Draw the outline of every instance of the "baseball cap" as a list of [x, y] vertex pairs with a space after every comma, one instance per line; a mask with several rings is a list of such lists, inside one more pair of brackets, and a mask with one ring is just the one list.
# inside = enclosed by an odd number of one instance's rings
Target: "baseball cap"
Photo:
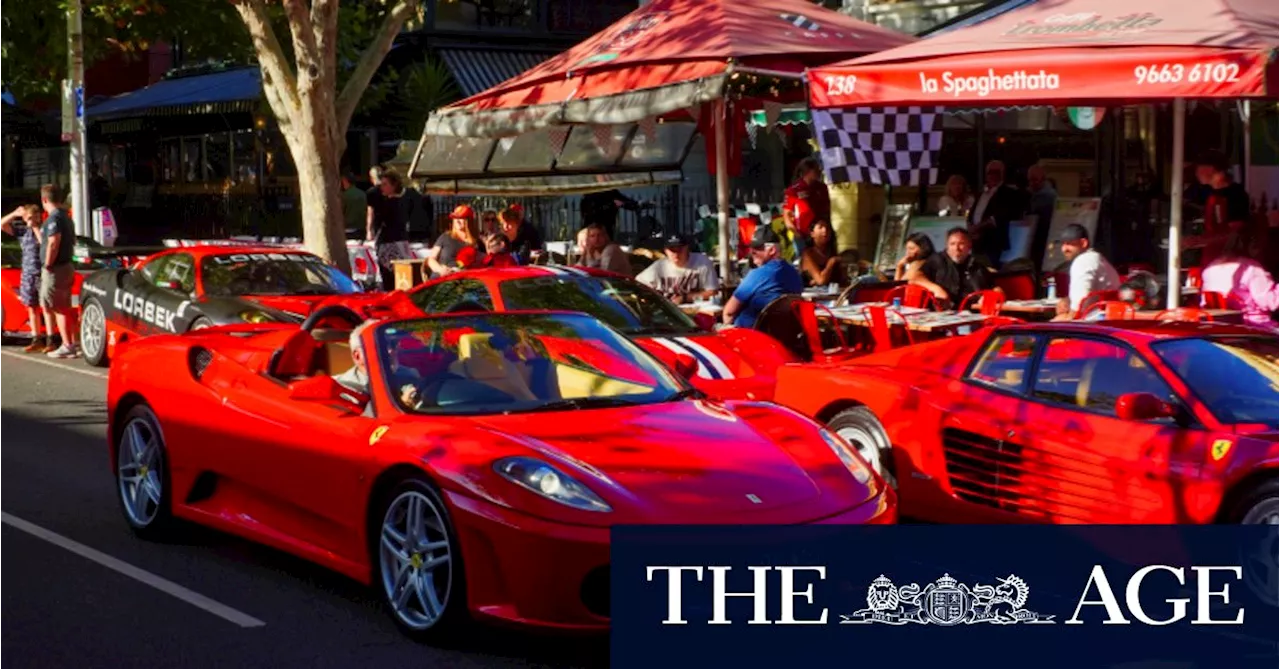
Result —
[[1058, 237], [1058, 242], [1072, 242], [1080, 240], [1090, 241], [1088, 231], [1082, 225], [1076, 224], [1071, 224], [1064, 227]]
[[678, 234], [667, 235], [664, 241], [664, 248], [674, 248], [686, 246], [688, 245], [687, 240], [682, 236]]
[[463, 204], [456, 207], [450, 215], [450, 220], [455, 220], [460, 219], [469, 220], [473, 219], [475, 215], [473, 209], [468, 205]]
[[770, 225], [760, 225], [756, 230], [753, 236], [749, 248], [758, 249], [764, 248], [766, 244], [780, 244], [780, 239]]

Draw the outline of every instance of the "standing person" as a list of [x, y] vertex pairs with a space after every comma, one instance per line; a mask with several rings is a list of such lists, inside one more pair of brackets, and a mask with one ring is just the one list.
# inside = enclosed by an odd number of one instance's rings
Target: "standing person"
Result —
[[831, 209], [828, 186], [823, 182], [821, 166], [815, 158], [804, 158], [797, 166], [795, 172], [795, 181], [785, 192], [786, 198], [793, 198], [808, 205], [813, 215], [814, 220], [831, 221]]
[[499, 215], [497, 211], [493, 210], [485, 210], [481, 215], [480, 232], [481, 236], [486, 239], [492, 234], [499, 231]]
[[411, 239], [419, 240], [433, 233], [434, 211], [434, 206], [429, 195], [423, 194], [411, 185], [405, 185], [401, 201], [403, 211], [402, 215], [407, 225], [406, 240]]
[[1001, 255], [1009, 248], [1009, 223], [1023, 211], [1022, 199], [1018, 191], [1005, 183], [1006, 171], [1002, 161], [991, 161], [985, 169], [985, 188], [971, 209], [967, 220], [974, 253], [983, 257], [992, 268], [999, 268]]
[[957, 227], [948, 231], [946, 251], [934, 253], [917, 271], [910, 282], [930, 290], [940, 307], [958, 307], [970, 293], [991, 289], [993, 282], [987, 269], [973, 253], [973, 240], [965, 228]]
[[25, 352], [45, 352], [51, 344], [53, 331], [45, 329], [43, 316], [40, 310], [39, 292], [42, 270], [40, 228], [40, 207], [36, 205], [24, 205], [0, 219], [0, 227], [7, 233], [19, 239], [22, 251], [21, 279], [18, 294], [19, 301], [27, 307], [32, 336], [30, 344], [24, 348]]
[[974, 206], [974, 196], [969, 192], [967, 181], [960, 174], [954, 174], [947, 180], [944, 194], [938, 201], [939, 215], [944, 216], [967, 216]]
[[342, 176], [340, 184], [342, 191], [342, 202], [345, 228], [358, 234], [361, 229], [365, 227], [368, 203], [368, 197], [367, 192], [356, 186], [354, 174], [347, 172]]
[[1201, 155], [1196, 163], [1196, 179], [1209, 191], [1204, 206], [1204, 234], [1200, 237], [1188, 237], [1183, 244], [1183, 248], [1190, 246], [1203, 246], [1199, 265], [1204, 268], [1221, 254], [1228, 236], [1233, 232], [1249, 226], [1252, 216], [1251, 200], [1244, 188], [1233, 180], [1228, 172], [1228, 160], [1220, 151], [1210, 150]]
[[1272, 276], [1258, 261], [1263, 246], [1260, 239], [1249, 228], [1242, 228], [1228, 236], [1221, 252], [1202, 272], [1202, 290], [1225, 295], [1229, 308], [1241, 310], [1244, 323], [1274, 329], [1278, 326], [1272, 314], [1280, 307], [1280, 288]]
[[523, 208], [516, 203], [499, 213], [502, 234], [508, 239], [510, 250], [521, 264], [529, 264], [544, 251], [544, 244], [540, 231], [529, 221], [524, 216]]
[[[426, 256], [426, 263], [434, 277], [443, 276], [457, 271], [470, 264], [468, 257], [477, 260], [481, 251], [479, 230], [474, 210], [468, 205], [458, 205], [450, 215], [450, 229], [439, 236]], [[461, 260], [463, 267], [458, 266]], [[464, 253], [469, 248], [470, 252]]]
[[399, 175], [389, 170], [379, 170], [380, 180], [375, 189], [371, 189], [367, 198], [366, 239], [374, 243], [384, 290], [392, 290], [395, 284], [394, 267], [393, 261], [408, 258], [406, 208], [402, 205], [403, 189]]
[[71, 303], [71, 293], [75, 275], [72, 260], [75, 237], [74, 225], [64, 209], [64, 198], [60, 187], [52, 184], [41, 186], [41, 204], [47, 216], [42, 228], [40, 254], [43, 266], [39, 294], [41, 307], [44, 311], [46, 331], [53, 333], [55, 322], [63, 345], [55, 349], [50, 343], [44, 347], [49, 356], [55, 358], [73, 358], [80, 354], [77, 338], [78, 334]]
[[617, 216], [620, 209], [625, 209], [636, 211], [640, 209], [640, 204], [613, 188], [612, 190], [584, 195], [580, 202], [580, 211], [584, 227], [599, 223], [610, 239], [616, 239]]
[[928, 260], [934, 256], [935, 250], [931, 239], [925, 234], [920, 232], [910, 234], [904, 244], [905, 255], [896, 263], [893, 281], [909, 281], [913, 279]]
[[1104, 257], [1091, 246], [1087, 230], [1080, 224], [1072, 224], [1065, 227], [1058, 238], [1064, 258], [1070, 263], [1069, 275], [1070, 279], [1068, 297], [1059, 300], [1055, 320], [1071, 320], [1083, 305], [1084, 300], [1089, 294], [1099, 291], [1119, 290], [1121, 284], [1118, 272], [1114, 268]]
[[587, 233], [585, 250], [582, 260], [581, 265], [586, 267], [602, 269], [626, 276], [631, 276], [632, 272], [628, 255], [620, 246], [612, 241], [604, 226], [598, 223], [593, 223], [585, 228]]
[[787, 294], [800, 294], [803, 290], [803, 282], [798, 270], [781, 258], [779, 246], [780, 239], [770, 226], [760, 226], [756, 231], [750, 244], [751, 260], [756, 267], [746, 275], [726, 304], [723, 314], [723, 323], [748, 328], [754, 327], [756, 320], [765, 307], [774, 300]]
[[701, 298], [709, 298], [719, 290], [718, 274], [713, 263], [705, 254], [691, 252], [689, 241], [681, 235], [674, 234], [667, 237], [664, 242], [664, 257], [653, 263], [636, 277], [637, 281], [651, 287], [678, 304]]
[[1030, 249], [1030, 258], [1037, 267], [1044, 257], [1048, 246], [1052, 217], [1056, 206], [1057, 194], [1055, 189], [1047, 180], [1044, 168], [1037, 164], [1030, 167], [1027, 172], [1028, 188], [1028, 202], [1025, 213], [1036, 216]]
[[826, 286], [831, 284], [844, 285], [847, 281], [842, 261], [838, 253], [834, 230], [829, 221], [818, 219], [811, 228], [811, 244], [801, 252], [801, 270], [804, 278], [813, 286]]

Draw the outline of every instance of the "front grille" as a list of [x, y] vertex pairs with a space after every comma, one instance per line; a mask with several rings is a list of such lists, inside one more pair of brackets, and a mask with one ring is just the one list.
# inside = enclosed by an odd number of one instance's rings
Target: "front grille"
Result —
[[1004, 492], [1019, 474], [1018, 466], [1021, 460], [1021, 447], [967, 431], [947, 429], [943, 431], [944, 452], [948, 477], [955, 494], [965, 501], [1008, 510], [1016, 510], [1007, 507]]
[[610, 567], [606, 565], [591, 570], [583, 580], [580, 591], [582, 601], [587, 610], [594, 615], [606, 618], [610, 618]]

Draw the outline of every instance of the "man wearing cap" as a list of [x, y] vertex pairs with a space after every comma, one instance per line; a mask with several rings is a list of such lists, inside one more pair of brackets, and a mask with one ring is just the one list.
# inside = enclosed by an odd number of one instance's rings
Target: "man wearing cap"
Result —
[[723, 317], [724, 323], [746, 328], [753, 327], [761, 311], [772, 301], [787, 294], [800, 294], [803, 290], [803, 281], [797, 269], [780, 258], [780, 239], [770, 226], [759, 226], [750, 244], [750, 255], [756, 268], [747, 274], [725, 306]]
[[1055, 321], [1071, 320], [1074, 314], [1078, 312], [1086, 296], [1097, 291], [1118, 290], [1120, 286], [1120, 279], [1117, 271], [1101, 254], [1091, 247], [1087, 230], [1079, 224], [1072, 224], [1065, 227], [1058, 237], [1063, 255], [1070, 263], [1070, 277], [1068, 297], [1059, 300]]
[[688, 241], [680, 235], [674, 233], [664, 240], [665, 257], [652, 264], [637, 276], [638, 281], [658, 291], [678, 304], [701, 298], [711, 297], [720, 288], [715, 266], [705, 254], [691, 252]]

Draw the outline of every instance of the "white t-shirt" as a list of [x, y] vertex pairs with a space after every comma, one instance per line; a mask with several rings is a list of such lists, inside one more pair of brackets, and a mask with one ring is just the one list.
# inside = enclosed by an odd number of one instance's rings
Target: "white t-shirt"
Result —
[[686, 268], [679, 268], [666, 257], [660, 259], [652, 264], [637, 276], [638, 281], [666, 295], [685, 295], [702, 292], [719, 288], [718, 276], [714, 264], [704, 253], [690, 253]]
[[1076, 257], [1071, 263], [1069, 273], [1070, 279], [1069, 296], [1072, 313], [1076, 312], [1085, 298], [1092, 292], [1108, 290], [1117, 290], [1121, 287], [1118, 273], [1110, 263], [1096, 250], [1089, 248]]

